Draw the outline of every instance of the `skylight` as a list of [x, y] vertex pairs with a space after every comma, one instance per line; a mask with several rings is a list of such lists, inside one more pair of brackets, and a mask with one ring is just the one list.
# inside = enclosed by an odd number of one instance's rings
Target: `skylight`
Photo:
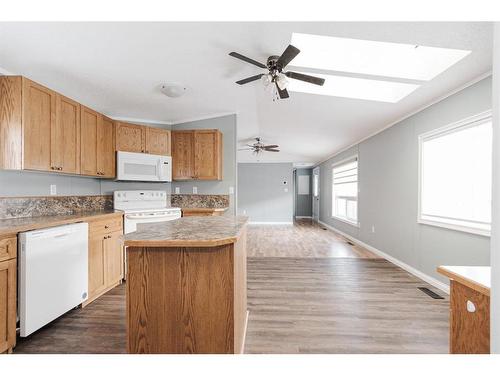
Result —
[[290, 64], [295, 66], [343, 72], [427, 81], [432, 79], [468, 55], [472, 51], [444, 48], [430, 47], [418, 45], [394, 43], [365, 40], [334, 37], [297, 33], [293, 33], [291, 43], [302, 51]]
[[315, 94], [369, 100], [394, 103], [399, 101], [419, 87], [420, 85], [405, 83], [367, 79], [349, 77], [343, 76], [314, 74], [313, 75], [326, 79], [324, 85], [320, 86], [293, 79], [289, 80], [288, 90], [291, 91]]

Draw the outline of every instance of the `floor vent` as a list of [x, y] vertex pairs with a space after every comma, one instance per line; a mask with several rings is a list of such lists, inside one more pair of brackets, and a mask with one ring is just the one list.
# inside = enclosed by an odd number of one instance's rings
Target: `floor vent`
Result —
[[444, 299], [444, 298], [436, 293], [425, 287], [419, 287], [417, 288], [431, 297], [431, 298], [436, 299]]
[[324, 227], [320, 228], [326, 231], [328, 229]]
[[353, 242], [349, 241], [347, 241], [347, 245], [348, 244], [351, 246], [355, 246]]

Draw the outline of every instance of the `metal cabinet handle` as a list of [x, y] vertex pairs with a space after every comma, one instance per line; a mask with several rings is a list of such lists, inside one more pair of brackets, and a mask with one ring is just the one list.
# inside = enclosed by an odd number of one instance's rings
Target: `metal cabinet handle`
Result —
[[104, 228], [107, 229], [109, 228], [109, 225], [105, 225]]

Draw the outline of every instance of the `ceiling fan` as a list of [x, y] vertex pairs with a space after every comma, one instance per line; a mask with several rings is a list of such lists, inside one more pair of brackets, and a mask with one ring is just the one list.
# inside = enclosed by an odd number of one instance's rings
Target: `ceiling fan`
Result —
[[275, 85], [280, 99], [284, 99], [289, 97], [288, 90], [287, 92], [288, 81], [287, 77], [322, 86], [325, 81], [324, 79], [296, 72], [290, 71], [286, 72], [282, 70], [300, 53], [300, 50], [292, 45], [289, 45], [285, 50], [281, 56], [277, 56], [273, 55], [268, 57], [267, 62], [267, 66], [257, 61], [242, 55], [236, 52], [229, 53], [229, 55], [249, 63], [268, 70], [268, 72], [249, 77], [235, 82], [240, 85], [261, 79], [266, 86], [273, 84]]
[[253, 151], [253, 153], [257, 155], [264, 151], [274, 152], [278, 152], [281, 150], [277, 149], [280, 145], [266, 145], [262, 142], [260, 137], [255, 137], [256, 142], [252, 144], [246, 144], [247, 148], [240, 149], [237, 151], [244, 151], [246, 150]]

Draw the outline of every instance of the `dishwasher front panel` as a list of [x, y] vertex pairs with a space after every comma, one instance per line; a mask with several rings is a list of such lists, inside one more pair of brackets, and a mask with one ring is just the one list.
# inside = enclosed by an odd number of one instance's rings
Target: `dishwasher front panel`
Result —
[[20, 333], [21, 337], [26, 337], [53, 320], [85, 301], [88, 293], [88, 223], [78, 223], [58, 227], [21, 233], [19, 237], [20, 258], [19, 267], [19, 299]]

